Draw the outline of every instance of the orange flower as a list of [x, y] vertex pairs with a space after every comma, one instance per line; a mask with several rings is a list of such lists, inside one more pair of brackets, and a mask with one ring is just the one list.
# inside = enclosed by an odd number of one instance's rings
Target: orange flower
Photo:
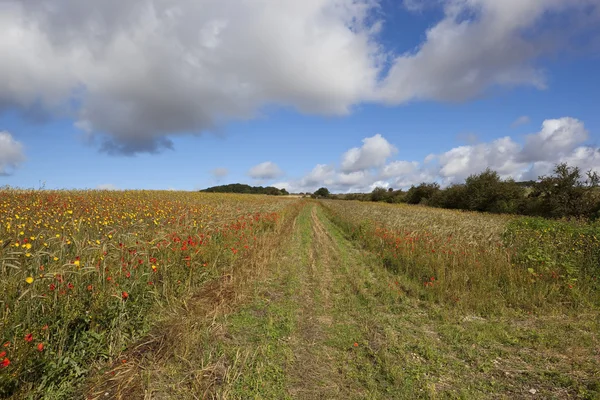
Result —
[[358, 343], [356, 341], [354, 344], [354, 347], [358, 347]]
[[123, 300], [127, 300], [129, 296], [129, 294], [125, 291], [123, 291], [122, 294], [122, 298]]
[[29, 342], [33, 341], [33, 336], [30, 332], [29, 334], [26, 334], [24, 338], [25, 341]]
[[44, 349], [44, 345], [43, 343], [39, 343], [37, 346], [37, 350], [40, 352], [42, 352]]

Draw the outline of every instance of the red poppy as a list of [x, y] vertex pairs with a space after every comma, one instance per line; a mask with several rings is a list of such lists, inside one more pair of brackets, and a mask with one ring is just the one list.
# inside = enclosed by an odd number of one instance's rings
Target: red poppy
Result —
[[48, 329], [48, 325], [47, 324], [43, 326], [42, 329], [43, 330], [47, 330]]
[[8, 358], [4, 358], [2, 362], [0, 364], [0, 368], [4, 368], [9, 366], [10, 364], [10, 360]]
[[33, 336], [30, 332], [29, 334], [26, 334], [24, 338], [25, 341], [30, 342], [33, 340]]
[[123, 291], [122, 294], [122, 298], [123, 300], [127, 300], [129, 296], [129, 294], [125, 291]]
[[0, 351], [0, 358], [2, 358], [6, 356], [6, 351], [2, 351], [1, 353]]
[[40, 352], [42, 352], [44, 349], [44, 345], [43, 343], [39, 343], [37, 346], [37, 350]]

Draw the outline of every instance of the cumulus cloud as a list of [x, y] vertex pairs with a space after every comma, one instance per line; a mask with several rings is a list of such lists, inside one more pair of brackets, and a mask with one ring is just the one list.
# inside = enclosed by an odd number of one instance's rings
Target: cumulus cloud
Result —
[[570, 153], [580, 144], [584, 142], [588, 139], [588, 132], [585, 128], [583, 122], [574, 118], [564, 117], [566, 118], [548, 120], [544, 121], [540, 132], [527, 136], [525, 145], [519, 155], [519, 159], [524, 162], [547, 161], [553, 161]]
[[[546, 87], [546, 79], [541, 69], [535, 66], [535, 60], [545, 52], [554, 51], [562, 40], [576, 34], [578, 22], [561, 30], [561, 40], [545, 40], [545, 32], [540, 32], [539, 23], [543, 18], [555, 13], [566, 12], [598, 18], [598, 13], [590, 13], [589, 7], [597, 7], [597, 0], [504, 0], [447, 0], [442, 2], [444, 9], [444, 18], [426, 32], [425, 40], [415, 51], [400, 55], [394, 59], [388, 75], [380, 86], [380, 98], [391, 104], [397, 104], [416, 99], [451, 101], [461, 101], [478, 95], [491, 86], [505, 86], [526, 85], [542, 89]], [[426, 2], [413, 0], [406, 3], [413, 9]]]
[[530, 117], [525, 115], [518, 118], [511, 124], [511, 128], [515, 128], [529, 123], [530, 121]]
[[83, 130], [106, 151], [116, 153], [152, 152], [172, 145], [168, 136], [209, 130], [227, 120], [252, 118], [261, 106], [272, 104], [294, 107], [301, 112], [340, 115], [347, 114], [353, 104], [366, 96], [379, 72], [380, 49], [374, 39], [379, 25], [370, 12], [377, 6], [375, 0], [248, 1], [190, 0], [162, 1], [158, 0], [106, 1], [56, 0], [5, 0], [0, 5], [0, 54], [12, 54], [0, 64], [0, 73], [11, 78], [0, 81], [0, 107], [29, 107], [40, 103], [50, 109], [74, 103], [77, 126]]
[[363, 139], [363, 144], [360, 148], [356, 147], [349, 150], [343, 155], [341, 167], [343, 172], [348, 173], [355, 172], [371, 168], [383, 166], [387, 160], [390, 157], [397, 152], [397, 149], [384, 138], [380, 134], [376, 134], [375, 136]]
[[[544, 35], [536, 29], [545, 15], [561, 12], [579, 13], [598, 17], [596, 0], [458, 0], [404, 1], [405, 6], [417, 10], [424, 4], [444, 9], [444, 17], [425, 33], [425, 40], [412, 52], [395, 56], [386, 48], [378, 35], [386, 25], [379, 0], [246, 1], [242, 0], [130, 0], [4, 0], [0, 2], [0, 54], [11, 54], [0, 62], [0, 75], [10, 78], [0, 80], [0, 112], [15, 108], [25, 115], [67, 113], [92, 142], [108, 153], [131, 154], [172, 148], [172, 136], [216, 130], [226, 121], [252, 119], [262, 108], [272, 105], [293, 108], [303, 113], [346, 115], [358, 104], [365, 102], [403, 103], [415, 99], [458, 101], [473, 97], [493, 85], [527, 85], [542, 88], [547, 84], [534, 60], [554, 47], [540, 42]], [[582, 24], [580, 19], [564, 18], [566, 26], [560, 31], [565, 43], [579, 25], [592, 29], [599, 24]], [[359, 163], [344, 171], [352, 172], [361, 167]]]
[[216, 179], [221, 179], [225, 177], [229, 174], [229, 170], [228, 169], [223, 167], [219, 167], [212, 170], [211, 171], [211, 175]]
[[113, 184], [108, 183], [106, 184], [101, 184], [97, 186], [97, 189], [102, 190], [118, 190], [118, 187]]
[[279, 177], [283, 174], [282, 170], [274, 163], [270, 161], [266, 161], [253, 167], [248, 171], [248, 175], [252, 178], [258, 180], [270, 180]]
[[[468, 176], [480, 173], [488, 168], [497, 171], [502, 178], [512, 178], [518, 180], [535, 180], [540, 176], [550, 174], [557, 163], [565, 162], [572, 166], [576, 166], [585, 171], [592, 170], [600, 173], [600, 148], [583, 144], [589, 136], [583, 122], [573, 118], [566, 118], [544, 120], [540, 132], [526, 136], [524, 145], [519, 144], [515, 139], [507, 136], [488, 142], [459, 146], [438, 154], [429, 154], [422, 162], [402, 160], [384, 161], [388, 157], [373, 157], [380, 162], [357, 162], [363, 154], [364, 147], [352, 149], [345, 153], [341, 166], [337, 169], [335, 165], [320, 164], [304, 177], [287, 183], [291, 191], [313, 191], [319, 187], [324, 186], [335, 192], [368, 192], [378, 187], [401, 189], [425, 182], [437, 182], [445, 186], [450, 184], [463, 182]], [[378, 141], [385, 142], [387, 148], [394, 147], [384, 138], [378, 134]], [[366, 144], [370, 137], [362, 141]]]
[[11, 175], [15, 168], [17, 168], [25, 159], [23, 146], [20, 142], [16, 141], [10, 133], [6, 131], [0, 131], [0, 176], [4, 176]]

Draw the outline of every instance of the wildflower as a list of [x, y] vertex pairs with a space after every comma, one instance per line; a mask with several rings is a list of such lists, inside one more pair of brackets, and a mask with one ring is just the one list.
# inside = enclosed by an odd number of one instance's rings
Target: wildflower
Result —
[[0, 358], [4, 358], [6, 355], [7, 354], [6, 351], [2, 351], [1, 353], [0, 351]]
[[9, 366], [10, 364], [10, 360], [8, 358], [4, 358], [2, 362], [0, 364], [0, 368], [4, 368]]
[[48, 329], [48, 325], [47, 324], [43, 326], [42, 329], [43, 331], [44, 329], [44, 331]]
[[40, 352], [42, 352], [44, 349], [44, 345], [43, 343], [39, 343], [37, 346], [37, 350]]
[[356, 341], [353, 346], [356, 347], [358, 347], [358, 343]]
[[87, 286], [87, 290], [90, 291], [94, 290], [93, 289], [93, 287], [91, 284]]
[[156, 265], [152, 265], [151, 267], [154, 272], [158, 271], [157, 270], [157, 266]]
[[33, 335], [30, 333], [29, 333], [25, 335], [24, 340], [28, 342], [31, 342], [33, 339]]
[[122, 298], [123, 300], [127, 300], [129, 296], [129, 294], [125, 291], [123, 291], [122, 294]]
[[4, 346], [2, 347], [9, 347], [11, 343], [12, 342], [8, 341], [2, 345]]
[[34, 278], [30, 276], [25, 279], [26, 283], [31, 284], [34, 282]]
[[49, 289], [50, 291], [54, 291], [56, 287], [53, 283], [49, 285]]

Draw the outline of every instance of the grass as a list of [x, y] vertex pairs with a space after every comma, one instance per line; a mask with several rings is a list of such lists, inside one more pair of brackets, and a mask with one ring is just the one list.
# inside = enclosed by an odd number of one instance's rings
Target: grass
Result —
[[[303, 399], [326, 398], [364, 399], [463, 398], [600, 398], [600, 360], [598, 356], [600, 324], [598, 293], [594, 277], [598, 270], [596, 228], [581, 222], [557, 222], [395, 205], [257, 197], [150, 192], [7, 192], [0, 197], [5, 213], [0, 214], [1, 240], [8, 244], [0, 254], [2, 283], [8, 294], [1, 329], [11, 364], [0, 370], [0, 389], [13, 398], [106, 398], [125, 398]], [[48, 261], [32, 285], [25, 280], [44, 259]], [[50, 295], [49, 285], [57, 274], [67, 277]], [[107, 266], [114, 281], [105, 283]], [[91, 294], [82, 289], [89, 283], [95, 287]], [[61, 229], [61, 240], [48, 240]], [[32, 333], [33, 341], [25, 341], [25, 334]], [[36, 349], [38, 341], [44, 344], [42, 352]]]

